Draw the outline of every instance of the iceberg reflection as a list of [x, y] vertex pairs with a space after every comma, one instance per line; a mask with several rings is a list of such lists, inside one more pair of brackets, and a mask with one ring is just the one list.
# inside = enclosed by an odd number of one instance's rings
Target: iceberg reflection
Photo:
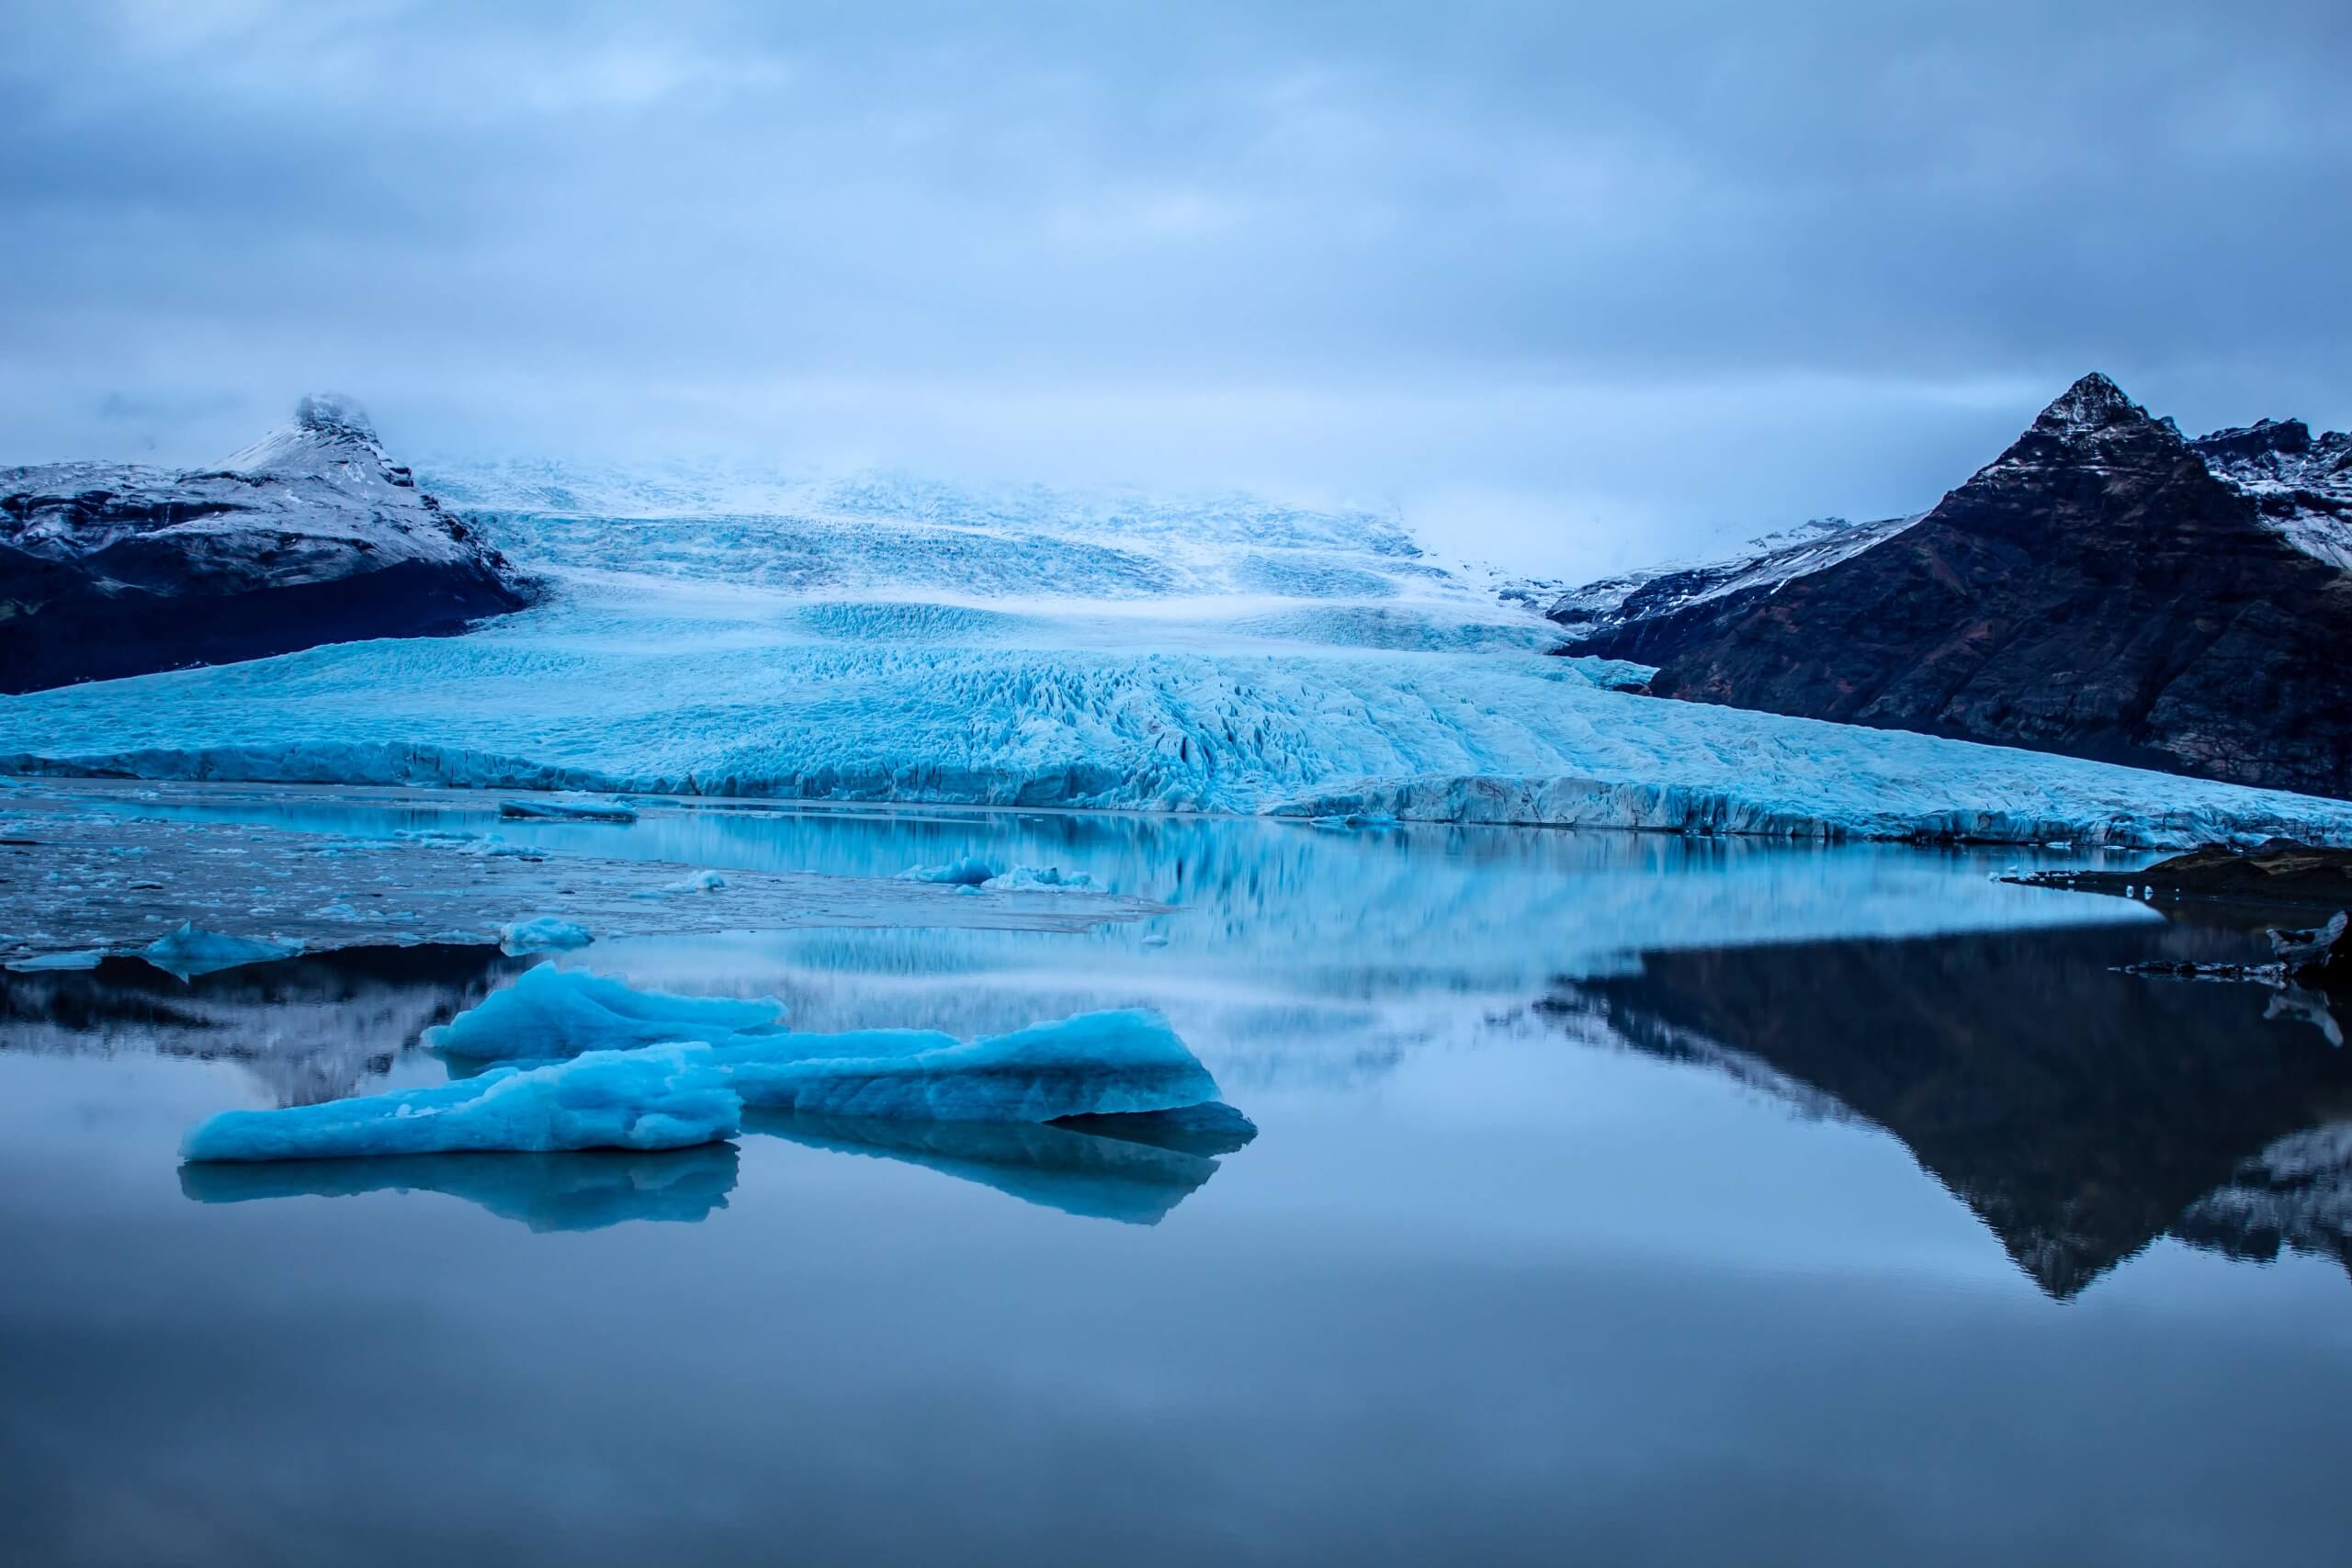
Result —
[[744, 1114], [744, 1131], [774, 1135], [810, 1148], [901, 1161], [989, 1187], [1027, 1202], [1077, 1216], [1155, 1225], [1221, 1167], [1216, 1156], [1234, 1152], [1255, 1137], [1256, 1126], [1231, 1106], [1212, 1104], [1171, 1111], [1094, 1115], [1046, 1123], [935, 1122], [751, 1110]]
[[636, 1220], [695, 1223], [725, 1207], [737, 1180], [738, 1155], [733, 1145], [717, 1144], [665, 1152], [460, 1153], [234, 1164], [186, 1164], [178, 1171], [183, 1195], [202, 1203], [229, 1203], [299, 1196], [349, 1197], [384, 1191], [432, 1191], [456, 1197], [540, 1233], [596, 1230]]

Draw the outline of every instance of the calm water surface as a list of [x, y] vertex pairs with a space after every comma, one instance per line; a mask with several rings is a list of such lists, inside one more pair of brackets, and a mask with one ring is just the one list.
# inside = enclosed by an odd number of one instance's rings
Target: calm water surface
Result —
[[[2352, 1069], [2315, 1019], [2253, 987], [2152, 982], [2111, 972], [2133, 957], [2250, 953], [2247, 933], [1991, 880], [2018, 854], [1796, 849], [1645, 837], [1007, 814], [700, 811], [616, 828], [465, 823], [546, 847], [737, 867], [886, 874], [964, 855], [1070, 870], [1174, 906], [1167, 916], [1082, 934], [854, 930], [602, 943], [563, 960], [670, 989], [781, 996], [802, 1028], [918, 1023], [978, 1034], [1095, 1006], [1161, 1008], [1261, 1130], [1246, 1146], [1171, 1146], [1069, 1130], [875, 1130], [763, 1122], [732, 1145], [662, 1156], [518, 1156], [182, 1171], [175, 1142], [203, 1114], [439, 1079], [416, 1033], [512, 979], [521, 962], [450, 948], [358, 953], [175, 981], [139, 965], [6, 978], [0, 1033], [0, 1556], [23, 1563], [1023, 1562], [2335, 1562], [2352, 1532], [2352, 1277], [2324, 1156], [2352, 1114]], [[237, 801], [122, 808], [365, 834], [450, 824], [445, 813], [260, 791]]]

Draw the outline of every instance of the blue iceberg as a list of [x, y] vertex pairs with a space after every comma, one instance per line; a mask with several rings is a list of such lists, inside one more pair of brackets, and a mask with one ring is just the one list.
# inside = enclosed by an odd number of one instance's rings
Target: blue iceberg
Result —
[[189, 1161], [257, 1161], [502, 1150], [537, 1152], [607, 1148], [650, 1150], [688, 1147], [732, 1137], [739, 1128], [742, 1102], [708, 1070], [709, 1047], [681, 1044], [586, 1054], [569, 1061], [526, 1069], [507, 1067], [445, 1085], [284, 1109], [222, 1111], [189, 1132], [180, 1152]]
[[152, 964], [184, 980], [221, 970], [295, 956], [303, 952], [302, 943], [243, 938], [198, 928], [193, 921], [184, 921], [178, 928], [142, 949], [139, 955]]
[[507, 923], [499, 929], [501, 950], [511, 955], [576, 949], [589, 945], [594, 940], [592, 933], [576, 923], [548, 915]]
[[1043, 1122], [1072, 1116], [1157, 1111], [1216, 1101], [1220, 1091], [1207, 1070], [1159, 1015], [1140, 1009], [1088, 1013], [967, 1043], [928, 1031], [870, 1031], [838, 1036], [782, 1035], [713, 1048], [712, 1058], [725, 1080], [749, 1106], [831, 1116], [954, 1122]]
[[977, 857], [966, 857], [943, 865], [913, 867], [899, 874], [899, 880], [945, 886], [976, 886], [988, 883], [998, 874], [990, 863]]
[[678, 1042], [722, 1043], [746, 1032], [779, 1029], [786, 1009], [772, 997], [752, 1000], [684, 997], [635, 988], [616, 979], [542, 964], [445, 1025], [424, 1031], [424, 1043], [447, 1054], [485, 1061], [565, 1059], [584, 1053]]

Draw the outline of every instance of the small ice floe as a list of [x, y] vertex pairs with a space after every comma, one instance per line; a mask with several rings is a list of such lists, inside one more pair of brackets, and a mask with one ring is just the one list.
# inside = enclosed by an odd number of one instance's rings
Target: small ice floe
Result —
[[1155, 932], [1141, 938], [1140, 945], [1147, 948], [1162, 948], [1169, 945], [1170, 940], [1167, 934]]
[[239, 937], [200, 928], [192, 921], [184, 921], [179, 927], [141, 950], [138, 955], [155, 966], [184, 980], [222, 970], [297, 956], [303, 951], [303, 943]]
[[585, 928], [557, 917], [544, 916], [505, 923], [498, 929], [501, 950], [510, 955], [571, 950], [589, 945], [594, 939]]
[[275, 1110], [225, 1111], [196, 1126], [182, 1142], [182, 1157], [192, 1162], [257, 1161], [497, 1150], [543, 1152], [600, 1148], [650, 1150], [688, 1147], [730, 1138], [739, 1129], [742, 1102], [707, 1068], [708, 1047], [677, 1044], [595, 1053], [531, 1068], [502, 1067], [449, 1084]]
[[622, 1049], [660, 1043], [731, 1041], [745, 1033], [780, 1030], [787, 1010], [773, 997], [751, 999], [685, 997], [632, 987], [623, 981], [582, 971], [540, 965], [444, 1025], [425, 1030], [423, 1043], [448, 1054], [481, 1060], [561, 1059], [594, 1050]]
[[983, 885], [989, 891], [1029, 891], [1105, 892], [1102, 884], [1087, 874], [1064, 872], [1057, 867], [1038, 868], [1023, 865], [987, 880]]
[[913, 867], [899, 874], [898, 880], [936, 885], [978, 886], [990, 881], [999, 874], [989, 863], [978, 857], [965, 857], [942, 865]]
[[502, 801], [499, 810], [503, 818], [514, 820], [552, 820], [628, 824], [637, 821], [639, 814], [634, 807], [614, 801], [508, 800]]
[[96, 968], [107, 955], [101, 948], [51, 953], [10, 961], [5, 966], [11, 971], [30, 973], [86, 970]]
[[695, 873], [678, 881], [664, 885], [662, 892], [674, 894], [688, 894], [699, 892], [713, 892], [725, 888], [728, 885], [724, 876], [717, 871], [706, 869]]
[[[1088, 1013], [989, 1039], [964, 1042], [927, 1030], [872, 1030], [829, 1035], [736, 1033], [721, 1043], [673, 1042], [622, 1050], [597, 1050], [529, 1067], [507, 1066], [447, 1085], [279, 1110], [224, 1111], [194, 1128], [181, 1149], [187, 1161], [246, 1161], [485, 1150], [650, 1149], [688, 1146], [734, 1135], [745, 1107], [868, 1121], [1014, 1124], [1178, 1111], [1217, 1104], [1218, 1088], [1206, 1069], [1158, 1014], [1133, 1010]], [[598, 998], [608, 1013], [645, 995], [620, 987]], [[1205, 1122], [1203, 1134], [1229, 1137], [1238, 1113]]]

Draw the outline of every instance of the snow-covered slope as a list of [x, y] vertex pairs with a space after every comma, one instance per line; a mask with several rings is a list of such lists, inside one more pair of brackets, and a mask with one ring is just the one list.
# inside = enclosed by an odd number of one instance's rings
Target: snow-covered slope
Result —
[[0, 469], [0, 689], [11, 691], [286, 651], [340, 637], [431, 634], [456, 630], [473, 618], [514, 608], [528, 596], [503, 559], [388, 457], [364, 415], [345, 399], [303, 398], [291, 423], [209, 468], [182, 472], [132, 465], [82, 463]]
[[2267, 524], [2301, 550], [2343, 570], [2352, 571], [2352, 434], [2332, 431], [2314, 437], [2301, 420], [2263, 421], [2253, 426], [2219, 431], [2188, 443], [2216, 476], [2254, 501]]
[[[428, 471], [436, 491], [469, 500], [469, 520], [553, 589], [548, 603], [449, 641], [381, 641], [0, 702], [0, 764], [184, 776], [591, 787], [837, 799], [1054, 805], [1792, 833], [2168, 843], [2278, 831], [2352, 840], [2352, 807], [2024, 753], [1627, 696], [1611, 689], [1644, 673], [1627, 664], [1543, 657], [1555, 629], [1494, 599], [1491, 581], [1429, 559], [1394, 518], [1216, 500], [1176, 502], [1032, 491], [969, 492], [889, 477], [831, 486], [662, 475], [639, 484], [541, 465]], [[660, 499], [672, 514], [604, 516], [588, 509]], [[747, 492], [775, 511], [741, 513]]]
[[1769, 592], [1783, 581], [1830, 567], [1895, 534], [1918, 519], [1914, 515], [1858, 523], [1840, 518], [1820, 518], [1749, 541], [1723, 558], [1677, 563], [1599, 580], [1567, 591], [1551, 604], [1544, 614], [1572, 637], [1584, 637], [1638, 626], [1668, 622], [1681, 612], [1751, 591]]

